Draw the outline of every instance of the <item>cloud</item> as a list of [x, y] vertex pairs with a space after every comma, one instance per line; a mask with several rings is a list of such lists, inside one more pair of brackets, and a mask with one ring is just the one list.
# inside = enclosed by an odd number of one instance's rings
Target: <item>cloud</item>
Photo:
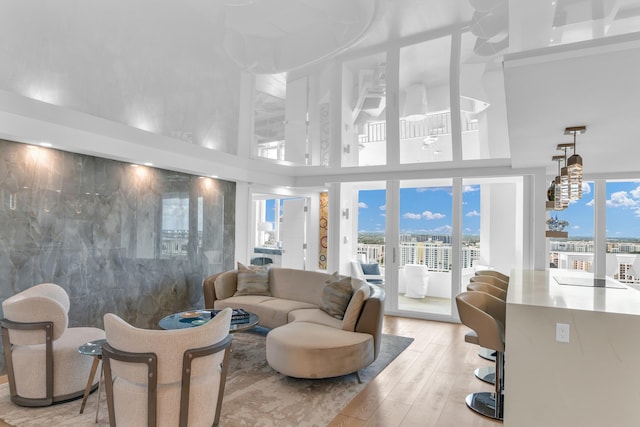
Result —
[[379, 209], [383, 211], [386, 211], [386, 205], [383, 205], [379, 206]]
[[582, 183], [582, 191], [583, 195], [592, 193], [591, 192], [591, 187], [589, 183], [584, 181]]
[[411, 213], [409, 212], [402, 215], [403, 218], [417, 220], [421, 219], [421, 214], [417, 213]]
[[586, 206], [593, 206], [594, 204], [594, 199], [590, 200], [590, 201], [586, 203]]
[[627, 208], [639, 206], [638, 205], [639, 202], [630, 198], [626, 191], [619, 191], [611, 194], [610, 199], [606, 201], [607, 206], [614, 207], [614, 208], [619, 207]]
[[480, 215], [480, 213], [476, 210], [474, 210], [469, 212], [464, 216], [468, 217], [472, 217], [476, 216], [479, 217]]
[[635, 189], [630, 191], [631, 196], [635, 199], [640, 199], [640, 186], [639, 186]]
[[463, 186], [463, 192], [473, 192], [481, 190], [479, 189], [481, 188], [477, 185], [471, 186], [473, 185], [467, 185]]
[[580, 227], [579, 225], [575, 225], [571, 228], [574, 230], [578, 230]]
[[634, 214], [636, 217], [640, 217], [640, 209], [637, 209], [634, 213]]
[[443, 225], [445, 226], [438, 227], [429, 231], [432, 233], [439, 234], [450, 234], [452, 231], [452, 227], [449, 225]]
[[422, 213], [422, 217], [427, 220], [432, 220], [445, 218], [446, 217], [444, 214], [438, 213], [434, 213], [430, 211], [427, 210]]
[[434, 187], [420, 187], [416, 188], [416, 192], [421, 193], [421, 192], [434, 191], [444, 191], [448, 193], [451, 193], [452, 187], [443, 187], [438, 186]]
[[368, 207], [368, 205], [367, 204], [363, 202], [359, 202], [358, 204], [358, 208], [367, 209]]

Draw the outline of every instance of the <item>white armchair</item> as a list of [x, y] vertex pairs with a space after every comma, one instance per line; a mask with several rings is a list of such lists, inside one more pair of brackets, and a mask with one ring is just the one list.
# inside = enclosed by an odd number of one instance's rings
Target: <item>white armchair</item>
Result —
[[[86, 342], [105, 338], [105, 333], [101, 329], [90, 327], [68, 327], [68, 313], [70, 306], [70, 300], [65, 290], [57, 284], [45, 283], [34, 286], [7, 299], [1, 304], [5, 318], [0, 320], [5, 358], [7, 369], [11, 399], [15, 404], [23, 406], [46, 406], [56, 402], [82, 397], [93, 362], [92, 358], [78, 353], [78, 347]], [[97, 377], [92, 385], [97, 386]]]
[[102, 349], [110, 426], [210, 426], [218, 424], [226, 377], [230, 347], [232, 338], [229, 332], [232, 311], [228, 307], [202, 326], [172, 330], [148, 330], [136, 328], [114, 314], [108, 313], [104, 317], [107, 342]]

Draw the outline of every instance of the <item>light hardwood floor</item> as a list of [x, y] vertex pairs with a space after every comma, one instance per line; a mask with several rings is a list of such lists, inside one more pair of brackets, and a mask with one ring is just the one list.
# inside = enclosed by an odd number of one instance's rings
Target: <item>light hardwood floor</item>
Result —
[[[478, 347], [464, 342], [464, 334], [469, 330], [462, 325], [386, 316], [383, 327], [383, 333], [412, 337], [415, 341], [373, 380], [335, 417], [329, 426], [372, 426], [393, 427], [397, 426], [444, 427], [488, 427], [499, 426], [503, 424], [476, 414], [466, 407], [464, 400], [468, 393], [478, 391], [491, 391], [493, 387], [478, 380], [472, 375], [475, 367], [492, 365], [477, 355]], [[0, 376], [0, 384], [6, 381], [6, 376]], [[0, 427], [10, 427], [1, 421]]]
[[401, 427], [418, 426], [423, 427], [466, 426], [489, 427], [503, 424], [476, 414], [467, 408], [464, 402], [465, 396], [471, 392], [492, 390], [493, 386], [482, 382], [474, 377], [473, 372], [476, 367], [491, 365], [489, 361], [480, 358], [477, 354], [478, 347], [464, 342], [464, 335], [469, 329], [462, 325], [386, 316], [383, 327], [383, 333], [412, 337], [415, 341], [373, 380], [335, 417], [329, 426], [368, 426]]

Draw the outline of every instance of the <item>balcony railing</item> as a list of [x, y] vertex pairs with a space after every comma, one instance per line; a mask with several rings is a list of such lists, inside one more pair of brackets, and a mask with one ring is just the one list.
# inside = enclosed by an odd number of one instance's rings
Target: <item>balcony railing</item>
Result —
[[[446, 244], [425, 242], [400, 242], [399, 252], [400, 254], [400, 266], [402, 267], [406, 264], [418, 264], [427, 266], [430, 271], [440, 271], [442, 272], [451, 271], [452, 267], [451, 262], [451, 255], [452, 247]], [[376, 262], [383, 266], [385, 265], [384, 244], [371, 244], [357, 243], [357, 255], [365, 255], [365, 259], [369, 262]], [[480, 251], [478, 247], [474, 246], [464, 246], [462, 249], [461, 268], [465, 268], [473, 266], [474, 262], [480, 258]]]

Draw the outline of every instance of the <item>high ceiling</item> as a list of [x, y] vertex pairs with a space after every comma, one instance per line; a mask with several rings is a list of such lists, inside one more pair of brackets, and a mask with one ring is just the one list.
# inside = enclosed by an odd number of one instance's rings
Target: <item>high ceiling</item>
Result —
[[[613, 153], [634, 152], [639, 133], [630, 125], [640, 116], [634, 102], [639, 86], [632, 77], [640, 75], [638, 50], [626, 45], [627, 56], [597, 58], [622, 60], [625, 68], [589, 63], [590, 74], [571, 66], [572, 55], [562, 51], [552, 60], [535, 53], [533, 61], [519, 52], [631, 33], [640, 31], [640, 0], [408, 0], [360, 0], [347, 3], [343, 0], [270, 0], [270, 10], [260, 0], [90, 0], [0, 0], [0, 38], [5, 41], [0, 49], [0, 89], [12, 93], [232, 154], [240, 126], [237, 115], [241, 67], [259, 72], [258, 64], [296, 69], [327, 55], [389, 43], [414, 35], [469, 24], [477, 40], [474, 49], [461, 54], [501, 68], [503, 57], [508, 53], [505, 80], [513, 166], [546, 166], [552, 174], [555, 168], [550, 159], [557, 142], [567, 142], [561, 131], [567, 126], [586, 124], [589, 132], [579, 139], [579, 148], [585, 158], [585, 169], [597, 159], [603, 166], [592, 171], [611, 169], [615, 164], [630, 167], [617, 156], [596, 155], [604, 146]], [[273, 37], [293, 34], [298, 40], [283, 39], [277, 49], [291, 49], [274, 61]], [[306, 39], [305, 28], [313, 29], [315, 39], [332, 38], [315, 46]], [[269, 35], [269, 49], [259, 49], [255, 42]], [[251, 37], [254, 44], [238, 43], [239, 37]], [[243, 20], [242, 10], [253, 13], [251, 19]], [[263, 15], [262, 25], [250, 25]], [[231, 30], [235, 43], [229, 43]], [[503, 48], [508, 33], [508, 48]], [[417, 61], [423, 67], [428, 61]]]

